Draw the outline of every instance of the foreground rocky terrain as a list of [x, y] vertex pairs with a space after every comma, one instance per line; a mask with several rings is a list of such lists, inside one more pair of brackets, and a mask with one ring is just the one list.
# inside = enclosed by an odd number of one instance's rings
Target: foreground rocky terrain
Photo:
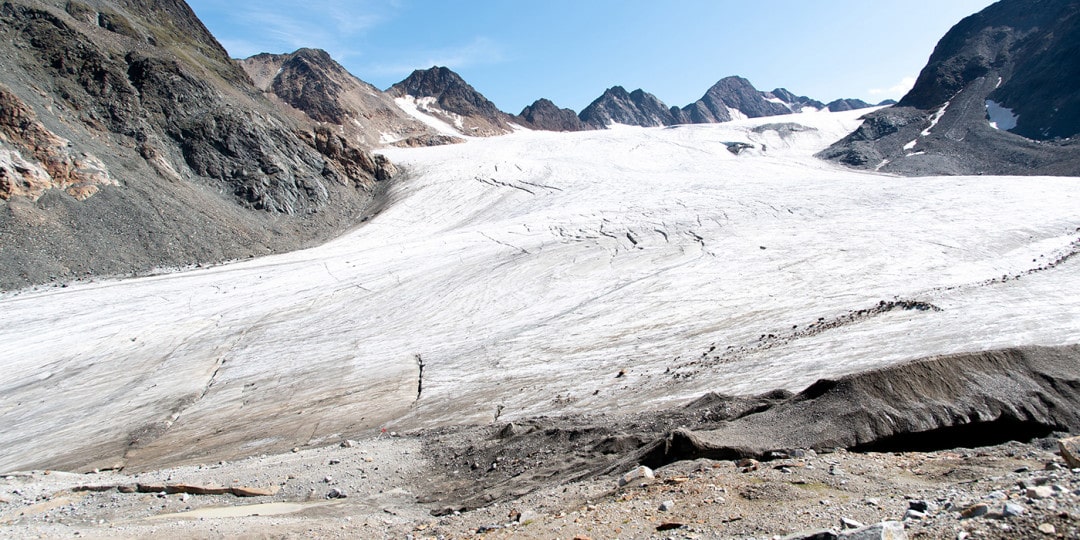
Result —
[[[296, 449], [292, 452], [139, 473], [100, 470], [84, 474], [44, 471], [9, 473], [0, 479], [0, 534], [11, 537], [131, 538], [164, 535], [206, 538], [355, 538], [746, 538], [844, 538], [843, 533], [861, 533], [860, 538], [1075, 538], [1080, 532], [1080, 470], [1061, 456], [1057, 437], [971, 448], [963, 447], [929, 451], [857, 452], [829, 448], [777, 450], [759, 460], [702, 458], [674, 461], [655, 470], [628, 462], [615, 469], [577, 474], [530, 474], [530, 470], [577, 457], [562, 445], [529, 447], [530, 456], [515, 451], [515, 440], [526, 436], [530, 429], [555, 433], [572, 425], [555, 419], [537, 419], [545, 428], [515, 422], [447, 431], [373, 432], [360, 438]], [[482, 483], [468, 480], [493, 475], [507, 469], [522, 471], [515, 478], [534, 477], [512, 497], [490, 497], [478, 508], [459, 512], [434, 501], [456, 477], [462, 487], [483, 495]], [[568, 428], [562, 432], [577, 444], [613, 448], [610, 439]], [[608, 427], [627, 427], [621, 417], [591, 419]], [[687, 421], [686, 410], [658, 414]], [[479, 447], [491, 452], [481, 458], [475, 451]]]

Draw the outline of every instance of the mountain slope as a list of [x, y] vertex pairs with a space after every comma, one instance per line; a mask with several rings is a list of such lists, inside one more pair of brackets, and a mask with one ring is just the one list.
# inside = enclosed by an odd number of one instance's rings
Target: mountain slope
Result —
[[137, 273], [164, 266], [180, 266], [253, 256], [300, 247], [329, 237], [357, 223], [374, 195], [376, 176], [386, 177], [390, 170], [366, 152], [338, 140], [333, 133], [292, 120], [262, 96], [182, 1], [151, 0], [84, 3], [21, 0], [5, 3], [0, 13], [0, 38], [13, 45], [0, 52], [0, 63], [8, 74], [0, 88], [0, 231], [5, 239], [0, 248], [0, 288], [11, 288], [58, 279], [69, 280], [93, 275]]
[[791, 107], [766, 99], [765, 94], [755, 89], [749, 81], [741, 77], [731, 76], [722, 79], [710, 88], [701, 99], [683, 108], [686, 118], [693, 123], [713, 123], [729, 121], [738, 117], [746, 117], [753, 118], [786, 114], [793, 112]]
[[908, 175], [947, 174], [1080, 175], [1080, 142], [1073, 140], [1080, 131], [1080, 93], [1076, 93], [1076, 81], [1080, 79], [1080, 3], [1075, 0], [1003, 0], [959, 22], [940, 40], [912, 90], [895, 106], [870, 114], [861, 128], [820, 155], [853, 167], [872, 168]]
[[683, 117], [677, 108], [669, 108], [655, 96], [640, 89], [628, 93], [622, 86], [615, 86], [608, 89], [581, 112], [579, 117], [583, 123], [593, 128], [602, 129], [614, 124], [618, 124], [649, 127], [664, 126], [682, 123]]
[[798, 96], [784, 88], [778, 88], [765, 94], [765, 98], [769, 100], [777, 100], [785, 105], [793, 112], [802, 112], [807, 109], [820, 110], [825, 108], [825, 104], [819, 101], [810, 98], [806, 96]]
[[523, 109], [518, 116], [523, 124], [528, 128], [552, 131], [580, 131], [589, 128], [572, 109], [559, 108], [549, 100], [542, 98]]
[[834, 101], [828, 105], [804, 96], [798, 96], [783, 88], [767, 92], [758, 91], [745, 77], [729, 76], [718, 81], [698, 101], [681, 108], [669, 107], [653, 95], [639, 89], [629, 93], [619, 85], [609, 89], [580, 113], [580, 120], [593, 129], [602, 129], [614, 123], [646, 127], [665, 126], [680, 124], [698, 124], [719, 123], [739, 119], [782, 115], [813, 110], [845, 111], [872, 106], [860, 100], [848, 99]]
[[315, 121], [338, 125], [348, 139], [369, 146], [397, 143], [410, 146], [438, 140], [436, 131], [404, 113], [389, 96], [352, 75], [322, 50], [301, 49], [291, 54], [278, 55], [265, 53], [242, 60], [241, 65], [259, 89], [271, 93], [287, 105], [296, 109]]
[[389, 95], [406, 101], [421, 112], [438, 118], [462, 134], [472, 136], [489, 136], [503, 134], [512, 131], [513, 117], [499, 110], [496, 106], [450, 69], [436, 66], [425, 70], [416, 70], [408, 77], [387, 90]]

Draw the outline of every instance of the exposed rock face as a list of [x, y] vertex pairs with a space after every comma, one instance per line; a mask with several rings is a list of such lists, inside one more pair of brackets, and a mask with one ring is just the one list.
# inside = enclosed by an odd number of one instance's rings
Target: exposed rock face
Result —
[[359, 221], [375, 190], [380, 165], [370, 154], [366, 160], [340, 160], [319, 152], [312, 123], [292, 120], [258, 91], [182, 1], [153, 0], [82, 3], [15, 0], [0, 5], [0, 37], [9, 45], [0, 55], [0, 64], [8, 75], [2, 93], [0, 160], [0, 231], [7, 239], [0, 248], [0, 289], [88, 275], [141, 272], [157, 267], [197, 264], [292, 249], [326, 238]]
[[755, 89], [749, 81], [743, 78], [733, 76], [722, 79], [709, 89], [701, 99], [683, 109], [688, 120], [693, 123], [713, 123], [729, 121], [738, 117], [746, 117], [753, 118], [786, 114], [792, 112], [791, 108], [785, 105], [767, 100], [765, 94]]
[[780, 100], [790, 108], [792, 112], [802, 112], [809, 109], [820, 110], [825, 108], [825, 104], [817, 100], [812, 99], [806, 96], [798, 96], [784, 88], [778, 88], [765, 94], [766, 99], [771, 98]]
[[514, 118], [499, 110], [495, 105], [462, 79], [458, 74], [445, 67], [433, 67], [426, 70], [417, 70], [404, 80], [392, 86], [387, 92], [391, 96], [399, 98], [410, 97], [417, 100], [418, 107], [423, 111], [443, 120], [448, 124], [455, 127], [463, 134], [473, 136], [489, 136], [502, 134], [512, 131], [511, 124]]
[[1075, 90], [1075, 81], [1080, 79], [1080, 57], [1075, 53], [1080, 43], [1080, 3], [1073, 0], [1003, 0], [958, 23], [941, 39], [913, 88], [896, 106], [870, 114], [861, 128], [819, 155], [852, 166], [911, 175], [934, 174], [1080, 175], [1080, 143], [1074, 138], [1080, 131], [1080, 95]]
[[97, 192], [100, 186], [117, 184], [101, 160], [90, 154], [74, 155], [70, 149], [70, 142], [54, 134], [39, 121], [34, 111], [4, 86], [0, 84], [0, 199], [9, 201], [12, 197], [21, 196], [36, 202], [48, 189], [59, 189], [79, 200], [84, 200]]
[[671, 438], [644, 452], [652, 457], [641, 462], [656, 467], [673, 460], [700, 457], [727, 459], [746, 456], [764, 456], [772, 450], [790, 448], [841, 448], [882, 451], [922, 450], [997, 443], [1004, 440], [1044, 436], [1053, 431], [1076, 431], [1080, 426], [1080, 345], [1055, 348], [1033, 347], [944, 356], [830, 380], [821, 380], [784, 402], [729, 422], [718, 429], [696, 432], [676, 431]]
[[[668, 107], [654, 96], [639, 89], [629, 93], [619, 86], [611, 88], [581, 112], [579, 118], [588, 127], [599, 130], [614, 123], [648, 127], [692, 123], [720, 123], [742, 118], [753, 118], [824, 109], [827, 105], [805, 96], [798, 96], [782, 87], [767, 93], [759, 91], [746, 79], [732, 75], [720, 80], [708, 90], [701, 99], [683, 108]], [[830, 102], [831, 110], [841, 111], [871, 106], [859, 100], [847, 99]]]
[[849, 98], [845, 99], [840, 99], [832, 101], [825, 106], [830, 112], [838, 112], [854, 110], [872, 107], [872, 105], [862, 100]]
[[585, 124], [594, 128], [601, 129], [616, 123], [620, 124], [647, 127], [664, 126], [682, 123], [683, 117], [677, 108], [669, 108], [655, 96], [638, 89], [628, 94], [622, 86], [615, 86], [607, 90], [580, 113], [579, 118]]
[[523, 109], [518, 116], [523, 124], [534, 129], [553, 131], [580, 131], [589, 128], [577, 115], [573, 110], [565, 108], [561, 109], [549, 100], [542, 98]]
[[283, 102], [315, 121], [338, 125], [349, 140], [369, 146], [384, 144], [436, 135], [433, 129], [407, 115], [393, 102], [393, 98], [350, 74], [324, 51], [315, 49], [301, 49], [293, 53], [282, 55], [260, 54], [241, 61], [241, 65], [259, 89], [271, 93]]

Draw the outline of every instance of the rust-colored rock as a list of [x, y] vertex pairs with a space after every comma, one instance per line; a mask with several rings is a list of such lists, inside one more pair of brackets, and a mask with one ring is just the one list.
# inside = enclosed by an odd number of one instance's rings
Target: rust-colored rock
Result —
[[15, 149], [0, 148], [0, 199], [7, 200], [15, 196], [24, 196], [36, 201], [49, 189], [61, 189], [79, 200], [84, 200], [97, 193], [102, 185], [117, 185], [102, 161], [90, 154], [76, 154], [71, 148], [69, 142], [53, 133], [39, 121], [33, 109], [6, 87], [0, 84], [0, 142]]

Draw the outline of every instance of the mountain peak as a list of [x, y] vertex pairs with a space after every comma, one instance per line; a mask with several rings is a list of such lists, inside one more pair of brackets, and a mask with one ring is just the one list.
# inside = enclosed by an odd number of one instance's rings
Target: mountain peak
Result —
[[428, 69], [414, 71], [407, 78], [391, 86], [386, 92], [392, 96], [402, 98], [408, 96], [415, 98], [434, 98], [435, 104], [424, 106], [426, 110], [467, 135], [486, 136], [501, 134], [511, 131], [510, 123], [513, 117], [501, 111], [489, 100], [469, 84], [458, 74], [446, 67], [434, 66]]
[[524, 108], [518, 116], [523, 123], [532, 128], [550, 131], [580, 131], [587, 128], [572, 109], [561, 109], [548, 99], [540, 98], [531, 105]]
[[665, 104], [653, 95], [641, 89], [637, 89], [629, 93], [621, 86], [613, 86], [607, 90], [580, 113], [579, 119], [590, 127], [602, 129], [614, 123], [650, 127], [676, 124], [682, 121]]

